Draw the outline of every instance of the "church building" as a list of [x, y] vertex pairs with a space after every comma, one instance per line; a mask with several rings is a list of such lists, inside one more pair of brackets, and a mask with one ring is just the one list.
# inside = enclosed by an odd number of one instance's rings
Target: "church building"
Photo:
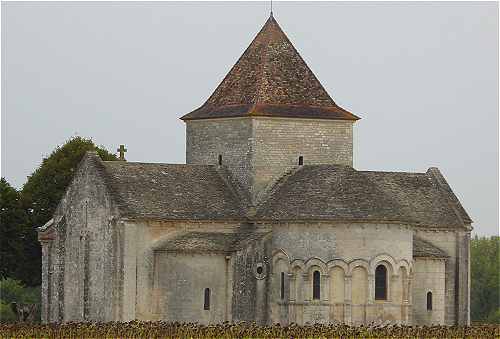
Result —
[[102, 161], [96, 153], [88, 152], [81, 162], [52, 219], [38, 230], [43, 253], [42, 316], [43, 322], [155, 320], [208, 323], [252, 321], [263, 324], [345, 323], [355, 325], [377, 323], [464, 325], [469, 323], [470, 303], [469, 245], [472, 222], [440, 171], [433, 167], [422, 173], [363, 171], [353, 168], [353, 128], [360, 118], [337, 105], [306, 64], [272, 15], [214, 92], [201, 107], [181, 117], [186, 126], [186, 164], [147, 163], [120, 161]]

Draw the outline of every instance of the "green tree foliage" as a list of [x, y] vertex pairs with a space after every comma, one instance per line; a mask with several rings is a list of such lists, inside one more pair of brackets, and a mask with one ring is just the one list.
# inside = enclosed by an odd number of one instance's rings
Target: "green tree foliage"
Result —
[[7, 322], [16, 321], [17, 317], [12, 310], [11, 303], [14, 302], [18, 303], [40, 304], [40, 287], [25, 287], [20, 281], [8, 278], [0, 280], [0, 322]]
[[496, 236], [479, 238], [477, 236], [471, 240], [471, 320], [481, 322], [500, 323], [500, 295], [499, 291], [500, 287], [500, 237]]
[[[11, 246], [23, 248], [22, 260], [17, 260], [20, 272], [7, 273], [9, 277], [17, 279], [30, 286], [41, 285], [41, 249], [37, 239], [36, 228], [42, 226], [51, 219], [54, 212], [73, 176], [79, 163], [87, 151], [96, 151], [103, 160], [118, 160], [115, 155], [107, 151], [104, 147], [95, 145], [92, 140], [80, 137], [74, 137], [61, 146], [56, 148], [48, 157], [43, 159], [41, 165], [29, 176], [20, 193], [20, 202], [27, 218], [26, 226], [18, 237], [9, 237], [4, 241], [11, 243], [14, 238], [16, 243], [21, 236], [22, 244], [12, 244]], [[16, 229], [16, 221], [12, 220], [9, 227]], [[6, 197], [15, 193], [5, 189], [7, 193]], [[5, 227], [2, 217], [2, 229]], [[2, 200], [4, 194], [2, 190]]]
[[1, 260], [0, 271], [0, 279], [9, 276], [23, 277], [23, 268], [20, 264], [26, 259], [24, 254], [26, 250], [25, 246], [29, 231], [27, 223], [27, 215], [22, 206], [19, 192], [15, 189], [2, 177], [0, 180], [0, 256]]

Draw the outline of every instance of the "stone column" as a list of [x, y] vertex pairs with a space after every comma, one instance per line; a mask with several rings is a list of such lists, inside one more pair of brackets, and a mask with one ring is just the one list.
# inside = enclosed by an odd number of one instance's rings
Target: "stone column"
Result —
[[225, 306], [225, 321], [232, 321], [232, 302], [233, 280], [233, 273], [232, 269], [233, 265], [233, 260], [230, 258], [232, 257], [228, 255], [225, 257], [226, 261], [226, 277], [225, 281], [226, 285], [225, 292], [226, 293], [225, 298], [226, 305]]
[[407, 312], [406, 318], [407, 316], [407, 322], [409, 325], [413, 325], [413, 304], [412, 299], [413, 301], [412, 281], [413, 279], [412, 274], [408, 274], [407, 285], [407, 307]]
[[136, 224], [127, 224], [123, 224], [124, 230], [124, 240], [123, 261], [123, 292], [122, 315], [122, 321], [130, 321], [136, 319], [136, 295], [137, 279], [136, 275], [137, 269], [136, 263], [137, 259], [136, 228]]
[[344, 278], [344, 293], [345, 297], [344, 304], [344, 321], [345, 323], [350, 325], [352, 322], [352, 276], [350, 275], [345, 275]]
[[409, 292], [408, 287], [408, 276], [409, 275], [405, 274], [402, 277], [402, 292], [401, 290], [402, 298], [402, 306], [401, 304], [402, 310], [402, 314], [401, 319], [402, 323], [408, 325], [408, 302], [409, 304], [408, 296]]
[[470, 298], [469, 294], [470, 254], [470, 231], [465, 232], [457, 232], [456, 238], [457, 246], [457, 271], [458, 279], [456, 279], [457, 283], [455, 290], [457, 295], [456, 299], [458, 303], [456, 306], [457, 314], [457, 324], [462, 326], [470, 324]]
[[40, 241], [42, 248], [42, 275], [41, 298], [41, 322], [46, 323], [50, 322], [51, 284], [51, 276], [50, 272], [51, 260], [51, 254], [52, 240], [42, 240]]
[[57, 279], [58, 301], [58, 315], [57, 322], [64, 322], [65, 298], [65, 292], [64, 288], [65, 280], [66, 246], [66, 226], [65, 222], [60, 222], [58, 229], [58, 247], [57, 251], [58, 259], [58, 274]]
[[375, 299], [375, 278], [374, 274], [369, 273], [368, 276], [368, 289], [367, 304], [373, 304]]
[[323, 274], [325, 275], [321, 275], [321, 300], [324, 302], [328, 303], [329, 299], [330, 283], [330, 278], [329, 274]]
[[296, 286], [297, 282], [296, 277], [294, 273], [290, 273], [288, 274], [289, 286], [288, 292], [289, 313], [289, 322], [297, 322], [296, 317], [296, 306], [295, 304], [296, 300], [297, 288]]
[[[256, 316], [256, 320], [257, 324], [261, 326], [265, 325], [266, 312], [265, 307], [265, 297], [266, 288], [265, 290], [266, 280], [264, 279], [257, 279], [256, 284], [256, 309], [257, 313]], [[276, 318], [271, 320], [276, 321]], [[270, 318], [273, 318], [272, 314]], [[278, 315], [277, 314], [279, 320], [279, 313]]]
[[305, 302], [311, 301], [313, 296], [312, 295], [312, 289], [310, 276], [308, 273], [304, 273], [303, 275], [302, 294], [304, 303]]
[[399, 279], [399, 275], [397, 274], [391, 274], [390, 279], [389, 283], [388, 281], [387, 296], [387, 301], [391, 302], [392, 303], [396, 302], [399, 303], [399, 301], [397, 301], [397, 296], [393, 295], [396, 294], [393, 292], [397, 291], [396, 285]]

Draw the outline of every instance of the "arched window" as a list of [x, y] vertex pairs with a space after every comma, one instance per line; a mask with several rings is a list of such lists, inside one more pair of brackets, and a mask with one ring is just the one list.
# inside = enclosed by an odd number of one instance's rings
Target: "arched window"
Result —
[[320, 283], [321, 276], [319, 271], [314, 271], [313, 276], [313, 298], [314, 300], [318, 300], [320, 299], [321, 281]]
[[380, 265], [376, 267], [375, 276], [375, 299], [378, 300], [386, 300], [387, 298], [387, 270], [385, 266], [384, 265]]
[[303, 164], [303, 156], [299, 156], [299, 166], [302, 166]]
[[280, 287], [280, 298], [283, 300], [285, 297], [285, 273], [283, 272], [281, 272]]
[[218, 165], [222, 165], [222, 155], [218, 155]]
[[204, 310], [209, 310], [210, 308], [210, 288], [205, 288], [204, 293]]
[[427, 294], [427, 310], [432, 310], [432, 292], [429, 291]]

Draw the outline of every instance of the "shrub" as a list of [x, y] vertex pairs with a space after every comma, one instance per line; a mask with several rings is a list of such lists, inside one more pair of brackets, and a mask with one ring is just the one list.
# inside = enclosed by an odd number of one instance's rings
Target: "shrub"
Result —
[[[13, 302], [19, 303], [40, 304], [40, 287], [25, 287], [20, 281], [9, 278], [0, 280], [0, 322], [16, 321], [17, 317], [12, 310], [10, 304]], [[39, 310], [38, 312], [34, 319], [40, 319]]]

